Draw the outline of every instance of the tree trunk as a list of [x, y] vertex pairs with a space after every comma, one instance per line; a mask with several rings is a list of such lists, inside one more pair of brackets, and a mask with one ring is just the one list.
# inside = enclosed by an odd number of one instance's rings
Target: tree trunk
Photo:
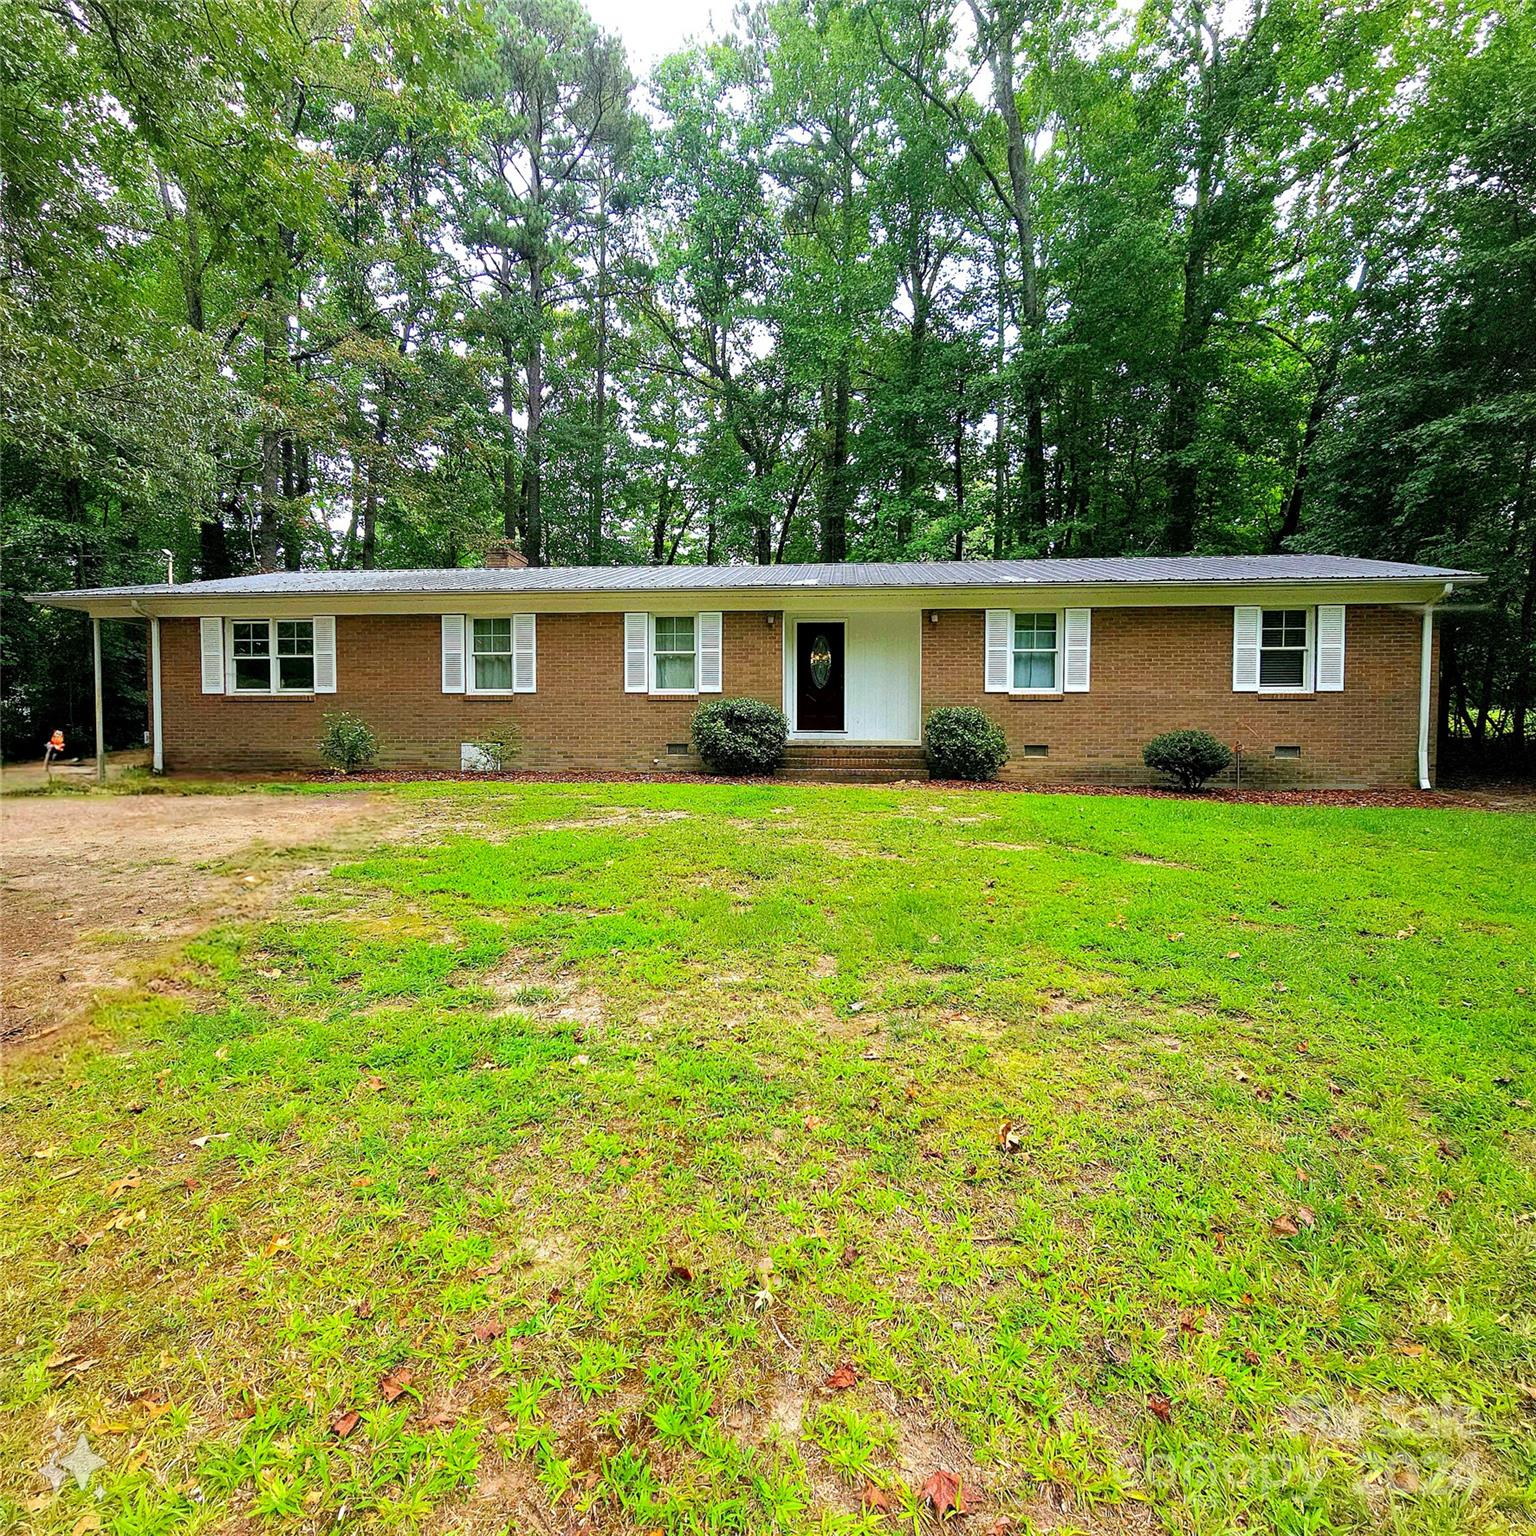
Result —
[[502, 512], [503, 537], [516, 541], [519, 531], [520, 492], [516, 446], [516, 429], [514, 415], [514, 395], [515, 361], [510, 338], [502, 339], [503, 359], [501, 387], [502, 391], [502, 439], [503, 451], [500, 495]]
[[286, 370], [286, 355], [279, 364], [279, 352], [286, 354], [286, 331], [278, 301], [278, 285], [272, 272], [277, 260], [275, 249], [269, 255], [269, 273], [263, 285], [263, 357], [264, 406], [267, 417], [261, 432], [261, 468], [259, 521], [256, 553], [259, 571], [270, 572], [277, 570], [281, 522], [281, 479], [283, 434], [279, 422], [279, 403], [276, 397], [280, 379]]
[[964, 451], [966, 416], [964, 394], [964, 380], [962, 376], [958, 386], [959, 392], [956, 409], [953, 448], [953, 483], [955, 503], [954, 559], [960, 560], [964, 558], [965, 533], [965, 496]]
[[529, 343], [526, 369], [527, 389], [527, 430], [524, 469], [524, 553], [531, 567], [543, 565], [542, 488], [543, 368], [543, 314], [544, 296], [542, 259], [537, 253], [530, 263], [530, 310], [533, 317], [533, 328]]
[[[1039, 297], [1039, 274], [1033, 220], [1032, 153], [1023, 129], [1014, 86], [1014, 33], [1000, 26], [994, 29], [992, 55], [996, 100], [1005, 125], [1007, 144], [1007, 165], [1013, 218], [1020, 251], [1020, 312], [1023, 331], [1028, 338], [1031, 364], [1038, 364], [1038, 352], [1043, 340], [1043, 318]], [[1047, 519], [1045, 492], [1046, 471], [1043, 390], [1033, 365], [1025, 379], [1026, 491], [1021, 532], [1043, 526]]]
[[[1517, 662], [1513, 684], [1511, 722], [1517, 758], [1522, 760], [1529, 755], [1528, 726], [1533, 698], [1533, 648], [1536, 644], [1536, 519], [1532, 519], [1532, 534], [1524, 563], [1525, 581], [1521, 602], [1516, 639]], [[1536, 455], [1536, 444], [1528, 444], [1525, 451], [1514, 516], [1516, 527], [1524, 519], [1532, 480], [1533, 459]]]
[[590, 563], [599, 564], [602, 558], [606, 476], [608, 309], [607, 274], [607, 179], [600, 173], [598, 197], [598, 235], [596, 283], [597, 317], [594, 404], [594, 460], [592, 476], [588, 554]]
[[849, 492], [849, 426], [851, 383], [849, 360], [845, 351], [839, 359], [828, 396], [829, 411], [825, 501], [821, 534], [821, 559], [828, 562], [841, 562], [847, 559], [847, 533]]

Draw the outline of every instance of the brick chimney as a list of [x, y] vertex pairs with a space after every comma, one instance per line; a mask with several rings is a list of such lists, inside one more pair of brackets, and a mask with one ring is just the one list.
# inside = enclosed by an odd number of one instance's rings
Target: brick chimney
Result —
[[487, 547], [483, 559], [483, 566], [488, 569], [519, 569], [527, 567], [528, 562], [526, 557], [511, 540], [503, 539], [491, 542]]

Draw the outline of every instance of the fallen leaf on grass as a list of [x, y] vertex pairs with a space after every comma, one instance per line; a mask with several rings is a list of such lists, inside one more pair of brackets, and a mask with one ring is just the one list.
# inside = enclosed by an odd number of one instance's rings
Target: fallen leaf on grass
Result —
[[963, 1485], [958, 1475], [940, 1468], [929, 1477], [920, 1490], [923, 1500], [930, 1504], [936, 1514], [942, 1517], [951, 1510], [958, 1514], [964, 1514]]
[[109, 1199], [113, 1199], [124, 1192], [139, 1187], [142, 1179], [137, 1175], [131, 1175], [116, 1180], [109, 1185], [106, 1192]]
[[670, 1283], [684, 1285], [691, 1283], [694, 1277], [692, 1269], [676, 1260], [669, 1261], [668, 1274], [667, 1278]]
[[377, 1075], [371, 1075], [362, 1079], [361, 1086], [364, 1091], [371, 1093], [380, 1093], [384, 1087], [384, 1083], [381, 1077]]
[[501, 1337], [506, 1331], [504, 1324], [492, 1321], [479, 1324], [473, 1329], [473, 1336], [477, 1341], [482, 1343], [491, 1342]]
[[1410, 1467], [1399, 1467], [1393, 1473], [1393, 1484], [1398, 1490], [1408, 1493], [1418, 1492], [1420, 1481], [1417, 1475]]
[[997, 1138], [999, 1149], [1005, 1153], [1012, 1153], [1018, 1151], [1022, 1146], [1022, 1139], [1010, 1120], [1004, 1120], [999, 1127]]
[[1315, 1214], [1309, 1207], [1299, 1206], [1296, 1212], [1295, 1219], [1300, 1225], [1309, 1229], [1314, 1228], [1316, 1224]]
[[345, 1438], [351, 1435], [360, 1422], [360, 1415], [354, 1409], [341, 1414], [332, 1420], [330, 1427], [332, 1432], [339, 1438]]
[[1437, 1192], [1436, 1199], [1437, 1203], [1443, 1208], [1447, 1208], [1454, 1204], [1455, 1196], [1449, 1189], [1442, 1188]]
[[1154, 1393], [1149, 1395], [1147, 1403], [1148, 1411], [1160, 1422], [1166, 1424], [1171, 1421], [1172, 1407], [1170, 1399], [1161, 1394]]
[[410, 1368], [402, 1366], [397, 1368], [380, 1379], [379, 1390], [387, 1403], [394, 1403], [407, 1389], [413, 1380], [413, 1373]]
[[1298, 1235], [1299, 1229], [1296, 1223], [1290, 1217], [1283, 1215], [1274, 1219], [1271, 1224], [1271, 1229], [1274, 1234], [1285, 1237], [1292, 1237]]
[[1396, 1347], [1397, 1353], [1408, 1358], [1417, 1358], [1423, 1355], [1424, 1347], [1422, 1343], [1409, 1340], [1400, 1340]]
[[268, 1258], [275, 1256], [278, 1252], [291, 1248], [291, 1237], [285, 1234], [273, 1235], [263, 1246], [261, 1251], [263, 1257]]
[[850, 1244], [843, 1248], [839, 1257], [839, 1263], [842, 1268], [850, 1268], [857, 1260], [859, 1255], [856, 1247]]
[[862, 1507], [868, 1510], [889, 1513], [894, 1511], [896, 1507], [895, 1500], [890, 1492], [870, 1482], [866, 1482], [862, 1491], [860, 1500]]
[[824, 1384], [827, 1390], [836, 1391], [842, 1391], [852, 1388], [856, 1383], [858, 1378], [852, 1367], [845, 1362], [840, 1364], [829, 1376]]
[[442, 1429], [453, 1427], [457, 1422], [457, 1415], [448, 1409], [439, 1409], [428, 1415], [423, 1415], [420, 1421], [425, 1427]]

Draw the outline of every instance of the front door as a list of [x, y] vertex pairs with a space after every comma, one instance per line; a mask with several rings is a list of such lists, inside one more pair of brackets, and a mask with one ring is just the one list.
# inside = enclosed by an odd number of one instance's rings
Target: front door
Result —
[[801, 620], [796, 625], [797, 712], [795, 728], [801, 732], [837, 732], [845, 729], [844, 691], [845, 679], [844, 654], [845, 627], [842, 621], [829, 622]]

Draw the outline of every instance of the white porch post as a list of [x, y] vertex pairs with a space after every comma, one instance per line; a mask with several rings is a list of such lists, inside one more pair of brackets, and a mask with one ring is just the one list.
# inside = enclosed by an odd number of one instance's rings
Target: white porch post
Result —
[[160, 621], [158, 617], [150, 617], [151, 714], [152, 770], [156, 774], [164, 772], [162, 717], [161, 653]]
[[101, 638], [101, 619], [93, 615], [92, 622], [96, 778], [99, 785], [106, 783], [106, 760], [104, 740], [104, 723]]

